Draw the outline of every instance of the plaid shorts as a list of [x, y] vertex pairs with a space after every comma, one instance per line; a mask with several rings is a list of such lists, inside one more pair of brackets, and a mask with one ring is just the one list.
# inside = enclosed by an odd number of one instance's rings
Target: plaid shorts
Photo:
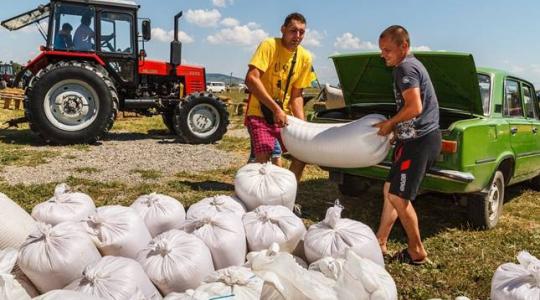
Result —
[[247, 124], [248, 130], [250, 134], [252, 145], [252, 149], [255, 154], [270, 154], [273, 152], [276, 140], [278, 140], [282, 147], [282, 151], [286, 153], [286, 150], [281, 139], [281, 129], [276, 125], [269, 125], [262, 117], [252, 116], [247, 116]]

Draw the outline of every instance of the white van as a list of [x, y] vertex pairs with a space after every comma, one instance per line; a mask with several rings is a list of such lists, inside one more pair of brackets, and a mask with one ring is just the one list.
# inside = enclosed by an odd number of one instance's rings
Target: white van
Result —
[[211, 82], [207, 82], [207, 86], [206, 87], [207, 91], [215, 93], [220, 93], [226, 91], [226, 86], [224, 82], [214, 81], [209, 81]]

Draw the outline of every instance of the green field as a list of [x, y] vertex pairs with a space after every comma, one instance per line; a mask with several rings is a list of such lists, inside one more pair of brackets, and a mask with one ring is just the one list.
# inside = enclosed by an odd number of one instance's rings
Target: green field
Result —
[[[533, 191], [526, 184], [507, 188], [507, 199], [501, 221], [495, 229], [488, 231], [475, 231], [467, 225], [466, 212], [451, 195], [429, 194], [421, 196], [415, 204], [419, 215], [422, 234], [433, 265], [416, 267], [393, 262], [386, 267], [395, 280], [402, 299], [427, 299], [432, 298], [453, 299], [457, 296], [463, 295], [473, 299], [485, 299], [489, 297], [492, 276], [499, 265], [506, 262], [516, 262], [515, 257], [520, 250], [528, 250], [535, 256], [540, 257], [540, 193]], [[84, 179], [81, 175], [101, 171], [93, 168], [78, 168], [73, 165], [73, 173], [66, 182], [78, 190], [88, 193], [98, 205], [120, 204], [129, 205], [139, 195], [156, 191], [170, 195], [180, 200], [186, 207], [202, 198], [219, 194], [232, 194], [234, 190], [233, 181], [237, 170], [244, 162], [239, 161], [227, 168], [200, 173], [185, 171], [179, 172], [172, 178], [162, 178], [160, 172], [144, 170], [133, 170], [146, 181], [135, 185], [123, 181], [101, 182]], [[345, 208], [343, 216], [358, 220], [376, 229], [381, 208], [381, 194], [377, 186], [359, 197], [342, 197], [334, 184], [328, 182], [327, 173], [316, 167], [310, 166], [299, 186], [297, 201], [302, 205], [304, 222], [308, 225], [323, 219], [327, 207], [339, 197]], [[54, 149], [43, 150], [42, 143], [25, 126], [17, 129], [1, 130], [0, 135], [0, 166], [33, 166], [45, 163], [58, 152]], [[52, 196], [55, 183], [32, 185], [11, 185], [0, 179], [0, 191], [8, 195], [28, 211], [36, 204]], [[117, 121], [112, 132], [123, 131], [137, 132], [143, 137], [166, 132], [158, 116], [150, 118], [134, 118]], [[223, 150], [238, 152], [246, 158], [249, 151], [249, 141], [245, 138], [227, 136], [216, 147]], [[392, 253], [406, 247], [403, 229], [398, 225], [393, 231], [389, 247]], [[22, 111], [0, 110], [0, 122], [22, 115]], [[239, 115], [232, 119], [233, 127], [240, 128], [243, 121]], [[82, 150], [90, 146], [69, 146]], [[243, 95], [235, 95], [239, 100]]]

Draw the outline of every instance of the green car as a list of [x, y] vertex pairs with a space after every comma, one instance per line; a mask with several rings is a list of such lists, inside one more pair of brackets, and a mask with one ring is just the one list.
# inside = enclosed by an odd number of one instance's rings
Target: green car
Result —
[[[534, 188], [540, 189], [540, 111], [534, 87], [530, 82], [503, 71], [486, 68], [476, 68], [472, 55], [464, 53], [436, 52], [415, 52], [416, 56], [428, 70], [438, 97], [440, 109], [440, 128], [443, 138], [442, 149], [437, 163], [428, 173], [421, 186], [421, 190], [464, 195], [467, 203], [471, 223], [479, 228], [489, 229], [497, 224], [503, 207], [505, 186], [529, 180]], [[361, 53], [332, 56], [335, 65], [346, 104], [343, 108], [319, 111], [313, 115], [312, 122], [341, 122], [357, 119], [372, 113], [378, 113], [390, 117], [396, 114], [393, 91], [392, 68], [386, 67], [379, 53]], [[384, 161], [372, 167], [351, 169], [329, 169], [331, 179], [337, 182], [342, 193], [350, 195], [360, 192], [372, 180], [385, 180], [391, 164], [391, 152]]]

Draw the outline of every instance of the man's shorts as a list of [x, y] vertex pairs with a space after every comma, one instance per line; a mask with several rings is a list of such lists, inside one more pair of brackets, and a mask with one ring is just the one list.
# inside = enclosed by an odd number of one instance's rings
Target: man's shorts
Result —
[[282, 152], [287, 152], [281, 139], [281, 129], [276, 125], [269, 125], [262, 117], [252, 116], [247, 116], [247, 123], [248, 131], [250, 134], [252, 145], [252, 149], [255, 154], [270, 154], [273, 152], [275, 145], [277, 139], [281, 145]]
[[422, 137], [409, 141], [398, 141], [394, 150], [392, 167], [391, 168], [386, 181], [390, 183], [389, 193], [400, 197], [403, 199], [414, 201], [416, 197], [421, 183], [424, 178], [426, 173], [435, 163], [440, 153], [441, 147], [441, 134], [439, 130], [435, 130]]

